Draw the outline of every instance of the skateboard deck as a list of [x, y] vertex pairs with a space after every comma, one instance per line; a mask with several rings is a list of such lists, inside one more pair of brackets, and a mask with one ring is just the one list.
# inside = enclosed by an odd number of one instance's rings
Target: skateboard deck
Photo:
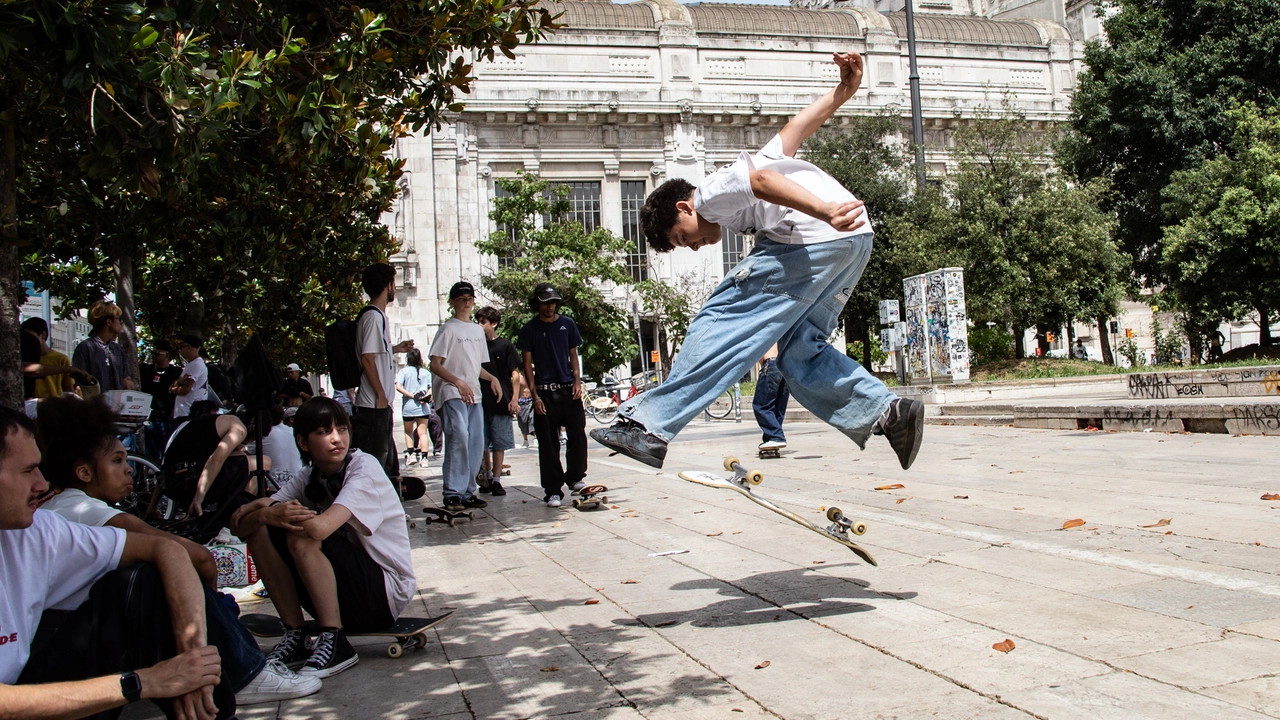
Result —
[[865, 524], [848, 519], [836, 507], [828, 508], [827, 517], [833, 523], [827, 527], [820, 527], [800, 516], [775, 504], [753, 492], [750, 486], [759, 485], [763, 480], [763, 474], [756, 470], [749, 470], [740, 465], [735, 458], [725, 458], [725, 468], [734, 471], [735, 475], [728, 479], [712, 473], [700, 471], [682, 471], [678, 473], [682, 479], [709, 487], [732, 490], [747, 497], [754, 502], [810, 530], [847, 547], [870, 565], [876, 566], [877, 562], [870, 553], [848, 538], [848, 534], [860, 535], [866, 532]]
[[425, 482], [420, 478], [412, 476], [400, 476], [401, 501], [410, 501], [419, 499], [424, 496], [426, 491]]
[[597, 509], [604, 506], [608, 503], [608, 497], [602, 494], [608, 491], [608, 487], [601, 485], [592, 485], [574, 493], [578, 495], [572, 502], [573, 507], [581, 510], [589, 507]]
[[771, 458], [774, 459], [780, 459], [781, 455], [780, 452], [782, 448], [760, 448], [758, 451], [758, 458], [763, 459]]
[[[386, 647], [386, 655], [393, 659], [401, 657], [404, 651], [424, 647], [427, 640], [426, 631], [450, 619], [454, 613], [450, 611], [442, 615], [428, 618], [401, 617], [391, 627], [376, 632], [347, 633], [349, 637], [391, 637], [395, 639]], [[267, 614], [252, 613], [239, 616], [240, 621], [249, 632], [257, 637], [269, 638], [283, 636], [284, 626], [278, 617]], [[319, 634], [320, 627], [317, 621], [308, 619], [307, 630], [309, 635]]]
[[432, 516], [426, 519], [426, 523], [443, 523], [452, 527], [455, 520], [463, 519], [474, 520], [474, 512], [467, 511], [463, 512], [453, 512], [442, 508], [430, 507], [423, 507], [423, 513]]

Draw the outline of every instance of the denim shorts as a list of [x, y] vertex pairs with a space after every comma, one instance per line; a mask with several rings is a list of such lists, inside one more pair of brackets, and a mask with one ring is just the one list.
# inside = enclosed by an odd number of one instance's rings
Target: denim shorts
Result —
[[513, 450], [515, 446], [512, 415], [494, 414], [485, 417], [485, 448], [492, 451], [502, 451]]

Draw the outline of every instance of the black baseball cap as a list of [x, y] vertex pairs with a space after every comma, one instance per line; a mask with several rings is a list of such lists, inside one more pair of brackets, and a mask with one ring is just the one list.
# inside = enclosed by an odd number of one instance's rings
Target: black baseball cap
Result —
[[474, 297], [475, 295], [474, 289], [471, 283], [465, 281], [461, 281], [454, 284], [451, 288], [449, 295], [449, 301], [468, 295]]
[[562, 298], [555, 288], [555, 287], [548, 283], [541, 283], [536, 286], [533, 293], [533, 298], [537, 303], [556, 302], [562, 302]]

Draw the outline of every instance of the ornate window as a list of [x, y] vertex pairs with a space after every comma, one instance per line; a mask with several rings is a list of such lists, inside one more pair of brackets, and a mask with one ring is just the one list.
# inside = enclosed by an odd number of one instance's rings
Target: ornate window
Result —
[[721, 245], [722, 249], [723, 271], [724, 275], [728, 276], [736, 265], [749, 253], [753, 243], [753, 236], [733, 232], [722, 226], [722, 236]]
[[621, 181], [622, 211], [622, 223], [623, 237], [633, 246], [626, 256], [627, 269], [633, 280], [639, 282], [647, 279], [648, 267], [647, 244], [640, 225], [640, 211], [645, 199], [646, 181]]

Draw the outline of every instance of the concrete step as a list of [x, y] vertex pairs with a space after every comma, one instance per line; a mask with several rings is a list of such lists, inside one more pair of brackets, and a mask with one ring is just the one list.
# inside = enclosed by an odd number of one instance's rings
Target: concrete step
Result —
[[1106, 431], [1145, 431], [1215, 433], [1238, 435], [1280, 435], [1280, 404], [1262, 401], [1258, 402], [1213, 403], [1209, 402], [1189, 403], [1155, 402], [1097, 405], [1020, 405], [1014, 408], [1014, 426], [1022, 428], [1067, 429], [1085, 429], [1091, 427]]
[[929, 410], [936, 410], [936, 414], [942, 416], [1006, 415], [1012, 416], [1014, 408], [1018, 403], [1009, 402], [1007, 403], [984, 403], [957, 405], [949, 405], [929, 406]]
[[948, 413], [944, 415], [926, 417], [925, 424], [930, 425], [965, 426], [1012, 426], [1016, 422], [1013, 414], [968, 415], [952, 414]]
[[1273, 396], [1280, 395], [1280, 366], [1255, 366], [1251, 367], [1147, 373], [1136, 373], [1128, 376], [1127, 383], [1128, 397], [1136, 399], [1174, 399], [1204, 397], [1228, 397]]

